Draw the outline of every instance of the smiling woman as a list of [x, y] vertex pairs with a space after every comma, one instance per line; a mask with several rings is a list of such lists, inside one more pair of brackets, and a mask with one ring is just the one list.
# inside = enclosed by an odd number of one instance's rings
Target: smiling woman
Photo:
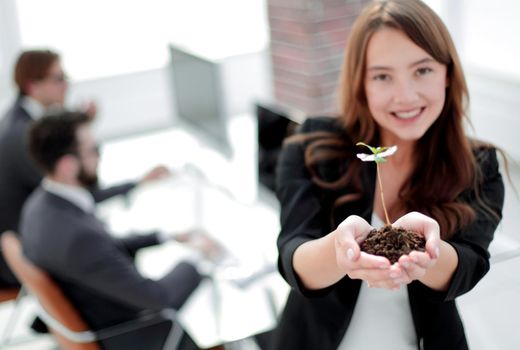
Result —
[[[454, 299], [471, 290], [489, 269], [489, 254], [487, 250], [502, 214], [504, 188], [494, 146], [469, 138], [464, 131], [468, 93], [460, 61], [447, 28], [436, 14], [420, 0], [371, 1], [356, 20], [348, 38], [341, 79], [342, 112], [335, 118], [308, 118], [294, 137], [288, 139], [280, 156], [277, 183], [277, 194], [281, 204], [281, 230], [278, 240], [280, 272], [293, 289], [280, 323], [279, 335], [275, 349], [382, 349], [391, 344], [394, 349], [468, 349], [467, 342]], [[419, 234], [425, 242], [425, 251], [418, 248], [390, 259], [360, 250], [370, 238], [369, 233], [381, 225], [384, 216], [394, 229], [401, 227]], [[399, 151], [387, 159], [384, 172], [376, 175], [375, 167], [356, 158], [356, 145], [359, 141], [383, 147], [398, 145]], [[378, 199], [384, 189], [387, 211]]]

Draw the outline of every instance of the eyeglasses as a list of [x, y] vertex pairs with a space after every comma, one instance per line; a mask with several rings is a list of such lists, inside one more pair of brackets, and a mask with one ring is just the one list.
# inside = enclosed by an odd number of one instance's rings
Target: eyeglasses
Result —
[[100, 146], [98, 145], [95, 146], [89, 149], [87, 149], [82, 152], [77, 151], [71, 152], [69, 153], [79, 158], [89, 157], [93, 156], [98, 157], [100, 156]]
[[47, 76], [44, 80], [49, 80], [55, 83], [64, 83], [68, 81], [68, 77], [66, 74], [62, 73], [60, 74], [52, 74]]

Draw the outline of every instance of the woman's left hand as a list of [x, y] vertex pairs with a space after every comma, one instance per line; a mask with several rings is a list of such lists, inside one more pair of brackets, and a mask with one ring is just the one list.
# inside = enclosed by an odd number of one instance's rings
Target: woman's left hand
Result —
[[417, 212], [412, 212], [403, 216], [392, 224], [393, 227], [401, 227], [415, 232], [424, 237], [426, 241], [425, 252], [413, 251], [406, 255], [401, 256], [397, 263], [399, 265], [401, 273], [395, 279], [396, 282], [403, 284], [408, 284], [423, 277], [426, 273], [428, 269], [435, 265], [439, 256], [441, 240], [440, 237], [440, 229], [437, 221], [427, 216]]

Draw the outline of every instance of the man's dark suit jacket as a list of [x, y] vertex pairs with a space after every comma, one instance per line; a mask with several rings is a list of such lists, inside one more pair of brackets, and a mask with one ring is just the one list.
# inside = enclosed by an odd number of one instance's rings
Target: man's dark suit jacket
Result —
[[[156, 234], [137, 236], [124, 239], [116, 239], [107, 233], [102, 223], [92, 214], [87, 213], [72, 203], [47, 191], [40, 187], [31, 195], [23, 209], [20, 230], [24, 255], [31, 261], [48, 272], [75, 306], [92, 329], [98, 329], [137, 317], [139, 313], [148, 310], [160, 310], [166, 308], [179, 308], [199, 283], [200, 277], [193, 265], [185, 263], [180, 264], [160, 280], [153, 280], [143, 277], [137, 270], [133, 262], [133, 256], [137, 249], [159, 243]], [[168, 329], [147, 329], [145, 335], [141, 332], [123, 336], [103, 344], [106, 349], [152, 349], [154, 341], [163, 341]]]
[[[0, 235], [7, 230], [18, 232], [18, 228], [22, 207], [25, 201], [40, 183], [42, 178], [42, 174], [30, 158], [27, 147], [27, 137], [28, 129], [33, 120], [26, 110], [22, 106], [20, 97], [0, 121]], [[98, 202], [119, 194], [125, 194], [136, 186], [134, 182], [121, 185], [102, 190], [92, 190], [94, 199]], [[18, 282], [9, 269], [0, 252], [0, 286], [17, 286]]]

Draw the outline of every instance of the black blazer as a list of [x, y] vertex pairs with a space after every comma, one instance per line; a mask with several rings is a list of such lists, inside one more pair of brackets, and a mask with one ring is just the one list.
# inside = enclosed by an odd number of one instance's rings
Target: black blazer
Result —
[[[200, 277], [195, 268], [183, 262], [159, 280], [153, 280], [143, 277], [137, 270], [132, 259], [137, 249], [158, 243], [157, 234], [153, 233], [146, 235], [117, 239], [108, 234], [103, 225], [93, 214], [88, 214], [67, 200], [39, 188], [28, 198], [22, 214], [21, 231], [23, 252], [28, 259], [49, 273], [80, 313], [91, 328], [98, 329], [133, 319], [146, 310], [160, 310], [166, 308], [179, 308], [199, 283]], [[121, 341], [132, 344], [128, 349], [138, 349], [149, 348], [151, 339], [141, 339], [133, 333], [121, 337]], [[157, 337], [165, 336], [166, 332], [161, 328]], [[120, 342], [115, 348], [123, 349]]]
[[[305, 143], [293, 143], [285, 146], [282, 152], [277, 175], [277, 195], [281, 205], [281, 230], [278, 240], [280, 273], [292, 288], [275, 336], [275, 349], [309, 349], [332, 350], [337, 348], [345, 333], [351, 319], [361, 285], [361, 280], [353, 280], [346, 276], [337, 283], [322, 290], [308, 290], [304, 288], [292, 266], [292, 257], [296, 248], [304, 242], [322, 237], [337, 228], [331, 223], [331, 212], [334, 200], [348, 191], [329, 191], [318, 188], [312, 181], [304, 163]], [[454, 235], [449, 241], [458, 254], [459, 263], [447, 292], [434, 291], [416, 280], [408, 285], [408, 294], [417, 338], [423, 349], [430, 350], [468, 349], [462, 323], [455, 304], [455, 298], [471, 290], [489, 269], [489, 258], [488, 247], [498, 224], [497, 220], [478, 212], [476, 221]], [[492, 209], [501, 216], [504, 194], [504, 188], [494, 149], [482, 149], [475, 152], [484, 176], [483, 195]], [[363, 163], [363, 175], [361, 180], [365, 191], [361, 199], [341, 206], [334, 211], [335, 226], [350, 215], [359, 215], [369, 222], [372, 215], [376, 173], [375, 164]], [[348, 142], [349, 138], [333, 118], [311, 118], [302, 125], [301, 132], [325, 131], [342, 134]], [[321, 164], [317, 170], [321, 176], [330, 179], [337, 178], [339, 169], [346, 164]], [[351, 141], [349, 152], [354, 155], [359, 151]], [[474, 201], [474, 194], [469, 193], [465, 200]]]
[[[20, 97], [0, 121], [0, 234], [7, 230], [18, 232], [20, 217], [23, 204], [29, 196], [40, 183], [43, 175], [35, 165], [30, 157], [27, 147], [28, 129], [33, 120], [28, 113], [22, 106]], [[125, 194], [135, 187], [136, 183], [127, 183], [106, 189], [91, 189], [96, 203], [116, 195]], [[0, 253], [0, 286], [14, 286], [18, 283]]]

